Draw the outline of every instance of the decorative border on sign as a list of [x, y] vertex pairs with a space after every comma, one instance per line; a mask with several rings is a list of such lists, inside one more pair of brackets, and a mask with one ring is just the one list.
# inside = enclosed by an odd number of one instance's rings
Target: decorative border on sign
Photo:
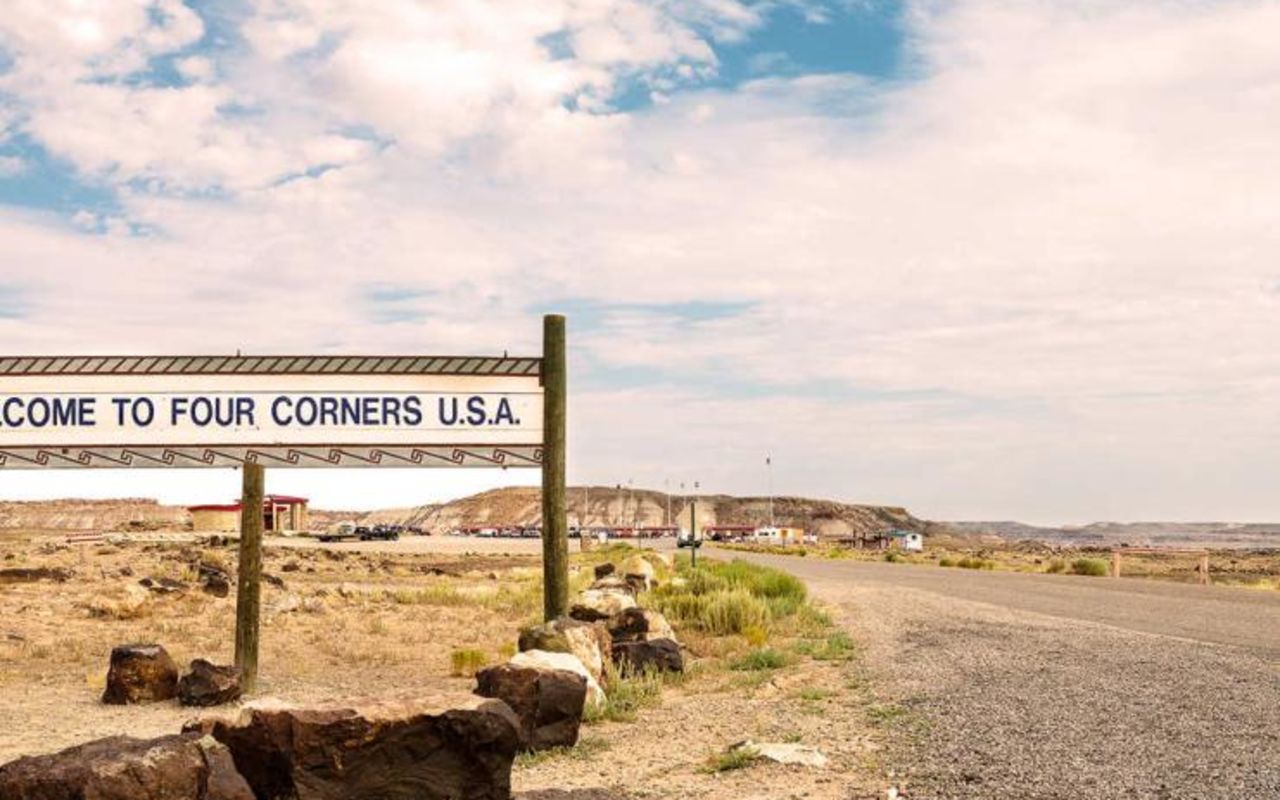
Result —
[[0, 357], [0, 377], [59, 375], [261, 375], [295, 374], [316, 375], [467, 375], [537, 377], [541, 375], [542, 359], [529, 357], [445, 356], [238, 356], [98, 356]]
[[543, 445], [440, 445], [376, 446], [367, 445], [267, 446], [121, 446], [0, 448], [0, 469], [237, 467], [247, 463], [286, 468], [339, 467], [541, 467], [543, 457]]

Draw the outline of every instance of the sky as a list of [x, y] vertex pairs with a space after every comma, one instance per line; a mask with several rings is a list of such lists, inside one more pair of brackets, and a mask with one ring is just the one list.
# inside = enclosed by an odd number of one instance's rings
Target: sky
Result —
[[[570, 481], [753, 494], [778, 493], [901, 505], [926, 518], [1083, 522], [1100, 519], [1280, 520], [1280, 46], [1280, 3], [1200, 0], [832, 0], [7, 0], [0, 21], [0, 351], [11, 354], [538, 353], [541, 313], [567, 313], [570, 345]], [[538, 478], [536, 471], [270, 471], [268, 490], [308, 494], [319, 507], [354, 508], [415, 504]], [[169, 502], [216, 502], [238, 494], [234, 471], [119, 471], [0, 474], [0, 497], [154, 496]]]

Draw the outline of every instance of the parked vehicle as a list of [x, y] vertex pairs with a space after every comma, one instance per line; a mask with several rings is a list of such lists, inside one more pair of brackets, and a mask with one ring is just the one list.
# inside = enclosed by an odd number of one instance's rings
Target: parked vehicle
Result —
[[335, 542], [359, 537], [357, 526], [353, 523], [348, 521], [344, 521], [335, 524], [318, 536], [319, 541], [324, 542]]
[[399, 526], [387, 525], [376, 525], [372, 527], [357, 527], [356, 532], [361, 541], [369, 541], [374, 540], [391, 541], [398, 540], [400, 536], [399, 530]]

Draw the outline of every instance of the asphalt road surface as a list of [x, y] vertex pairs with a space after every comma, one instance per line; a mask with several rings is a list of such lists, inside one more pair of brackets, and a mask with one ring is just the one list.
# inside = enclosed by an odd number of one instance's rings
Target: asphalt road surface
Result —
[[1196, 586], [1144, 580], [999, 573], [893, 564], [835, 561], [725, 552], [729, 555], [781, 567], [805, 579], [817, 596], [841, 606], [848, 623], [868, 646], [868, 663], [881, 677], [885, 699], [903, 707], [894, 754], [904, 796], [914, 798], [1280, 798], [1280, 594], [1269, 591]]

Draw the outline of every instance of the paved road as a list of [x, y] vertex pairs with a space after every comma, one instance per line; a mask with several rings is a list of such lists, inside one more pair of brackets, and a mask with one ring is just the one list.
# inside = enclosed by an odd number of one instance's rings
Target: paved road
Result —
[[1205, 587], [1138, 580], [980, 572], [892, 564], [810, 560], [734, 552], [729, 555], [782, 567], [806, 579], [816, 595], [842, 606], [851, 627], [868, 646], [868, 664], [880, 675], [885, 699], [907, 707], [890, 760], [897, 765], [907, 798], [1014, 798], [1032, 800], [1151, 798], [1186, 800], [1280, 798], [1280, 594], [1252, 590]]
[[[1072, 620], [1101, 624], [1132, 631], [1240, 647], [1280, 661], [1280, 592], [1183, 584], [1151, 580], [1096, 578], [1078, 576], [1005, 573], [874, 562], [808, 560], [803, 558], [747, 554], [751, 560], [782, 567], [805, 579], [819, 591], [830, 591], [848, 583], [873, 584], [915, 591]], [[718, 556], [742, 557], [744, 553], [719, 551]]]

